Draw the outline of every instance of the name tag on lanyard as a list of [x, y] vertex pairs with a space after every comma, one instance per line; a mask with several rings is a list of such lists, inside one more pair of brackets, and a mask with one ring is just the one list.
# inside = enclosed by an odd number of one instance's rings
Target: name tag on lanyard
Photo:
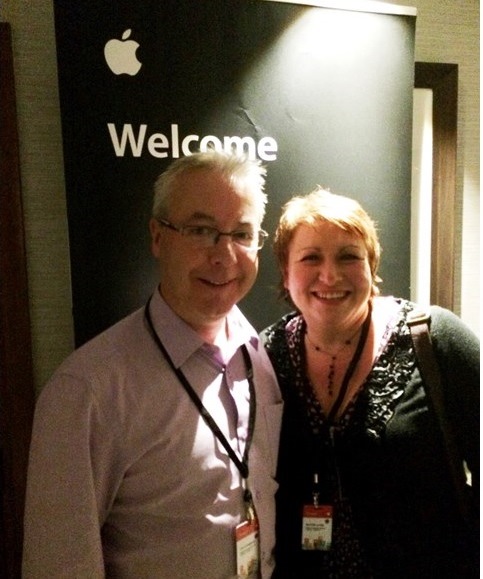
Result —
[[256, 579], [259, 575], [259, 563], [260, 559], [259, 542], [259, 529], [256, 517], [253, 521], [247, 520], [239, 524], [235, 530], [236, 555], [237, 575], [239, 578]]
[[317, 550], [326, 551], [330, 550], [332, 543], [333, 506], [329, 505], [322, 505], [318, 506], [310, 505], [303, 505], [302, 533], [302, 550]]

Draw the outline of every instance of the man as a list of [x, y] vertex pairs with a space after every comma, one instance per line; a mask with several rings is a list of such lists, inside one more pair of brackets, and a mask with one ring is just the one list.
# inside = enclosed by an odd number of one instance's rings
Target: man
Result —
[[272, 369], [256, 333], [235, 305], [251, 288], [257, 275], [258, 255], [266, 234], [260, 229], [265, 209], [264, 170], [258, 163], [230, 154], [211, 151], [176, 160], [155, 184], [153, 215], [150, 224], [153, 254], [159, 262], [160, 284], [147, 304], [70, 355], [43, 390], [37, 405], [31, 449], [26, 507], [23, 577], [28, 578], [195, 578], [224, 578], [259, 573], [269, 578], [273, 567], [275, 473], [282, 402]]

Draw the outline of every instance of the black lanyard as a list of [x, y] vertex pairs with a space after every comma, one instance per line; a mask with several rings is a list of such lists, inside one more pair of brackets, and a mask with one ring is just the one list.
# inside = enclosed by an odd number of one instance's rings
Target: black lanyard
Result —
[[353, 356], [349, 364], [343, 379], [339, 393], [327, 417], [327, 423], [329, 427], [333, 425], [334, 419], [343, 402], [347, 392], [349, 383], [359, 362], [368, 337], [371, 320], [371, 316], [372, 308], [369, 302], [368, 312], [363, 324], [357, 346]]
[[240, 460], [221, 430], [181, 370], [175, 366], [173, 362], [156, 331], [149, 310], [150, 298], [145, 307], [145, 317], [148, 323], [153, 338], [155, 342], [173, 371], [197, 408], [201, 416], [212, 432], [223, 446], [239, 471], [243, 479], [247, 479], [249, 474], [248, 459], [249, 449], [252, 441], [255, 421], [256, 405], [255, 390], [253, 380], [253, 369], [251, 360], [245, 344], [242, 345], [241, 348], [246, 368], [250, 399], [249, 404], [249, 410], [248, 433], [242, 460]]
[[[344, 375], [340, 390], [333, 406], [327, 416], [323, 429], [317, 439], [322, 435], [322, 442], [327, 450], [327, 467], [325, 475], [327, 479], [337, 491], [339, 498], [342, 498], [342, 488], [340, 475], [335, 446], [334, 431], [334, 426], [335, 418], [343, 402], [348, 390], [349, 383], [361, 358], [367, 339], [370, 327], [372, 310], [370, 302], [367, 315], [363, 323], [360, 336], [353, 356]], [[314, 473], [313, 484], [313, 496], [314, 504], [319, 500], [319, 471], [323, 471], [320, 461], [321, 457], [318, 446], [313, 438]]]

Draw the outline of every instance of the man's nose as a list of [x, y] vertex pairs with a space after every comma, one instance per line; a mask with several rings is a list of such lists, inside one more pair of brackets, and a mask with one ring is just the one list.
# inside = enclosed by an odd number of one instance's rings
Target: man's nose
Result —
[[217, 263], [221, 263], [226, 266], [237, 262], [237, 257], [236, 246], [231, 235], [228, 233], [218, 233], [214, 245], [211, 250], [212, 259]]

